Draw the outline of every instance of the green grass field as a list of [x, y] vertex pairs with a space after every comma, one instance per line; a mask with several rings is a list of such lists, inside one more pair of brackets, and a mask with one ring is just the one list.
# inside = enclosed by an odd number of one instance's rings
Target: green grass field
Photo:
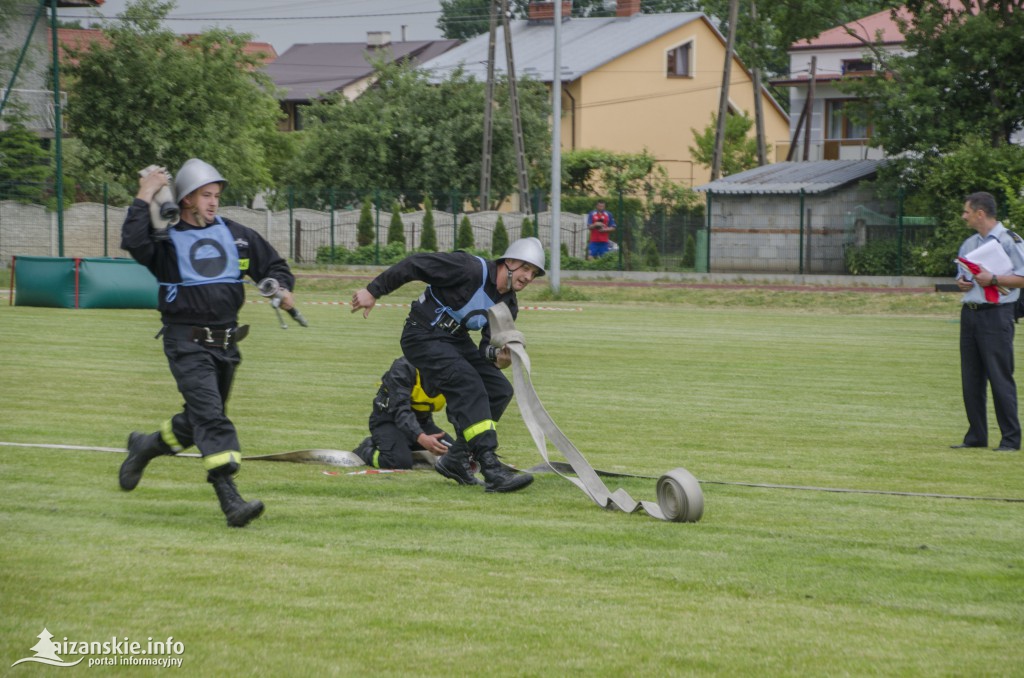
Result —
[[[739, 482], [1024, 500], [1023, 455], [951, 449], [967, 426], [960, 397], [956, 295], [787, 292], [765, 290], [572, 288], [558, 302], [537, 286], [521, 302], [582, 311], [523, 310], [516, 325], [527, 338], [536, 389], [553, 418], [596, 468], [653, 476], [683, 466], [701, 480], [706, 510], [700, 523], [680, 524], [600, 509], [568, 481], [546, 473], [522, 493], [492, 496], [425, 471], [375, 476], [325, 475], [326, 466], [249, 461], [237, 478], [243, 497], [263, 499], [267, 514], [244, 530], [228, 529], [197, 459], [157, 458], [133, 493], [119, 491], [116, 478], [122, 454], [0, 445], [0, 673], [51, 676], [55, 668], [25, 662], [45, 626], [57, 641], [180, 641], [187, 675], [494, 676], [755, 676], [1024, 676], [1024, 503], [748, 487]], [[15, 308], [0, 300], [0, 442], [121, 447], [130, 430], [152, 430], [181, 405], [158, 341], [156, 311]], [[366, 321], [342, 306], [322, 302], [301, 307], [312, 327], [281, 330], [265, 304], [248, 304], [242, 318], [253, 326], [229, 407], [247, 455], [311, 448], [351, 449], [362, 437], [379, 376], [396, 356], [404, 309], [379, 306]], [[498, 426], [505, 460], [524, 468], [541, 461], [513, 404]], [[359, 280], [309, 279], [300, 283], [300, 302], [348, 301]], [[637, 499], [654, 500], [654, 480], [609, 478], [609, 488], [624, 487]], [[166, 668], [103, 667], [103, 675], [158, 674]], [[405, 304], [420, 290], [410, 285], [382, 302]]]

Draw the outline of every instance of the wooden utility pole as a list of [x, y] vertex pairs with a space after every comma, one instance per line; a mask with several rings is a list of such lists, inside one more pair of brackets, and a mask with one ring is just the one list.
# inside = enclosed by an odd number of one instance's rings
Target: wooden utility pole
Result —
[[738, 18], [738, 0], [730, 0], [729, 13], [729, 25], [726, 49], [726, 54], [718, 113], [711, 174], [711, 181], [720, 178], [723, 158], [726, 121], [728, 113], [728, 101], [737, 22]]
[[[754, 91], [755, 131], [757, 143], [758, 165], [763, 166], [767, 164], [767, 152], [765, 134], [760, 68], [755, 64], [752, 70]], [[754, 26], [758, 27], [756, 1], [751, 0], [751, 21]], [[756, 47], [761, 46], [758, 40]]]
[[520, 204], [520, 211], [529, 214], [530, 210], [529, 187], [525, 151], [525, 146], [515, 72], [512, 44], [509, 21], [508, 0], [501, 0], [502, 22], [506, 55], [507, 73], [512, 120]]
[[480, 209], [485, 210], [489, 208], [492, 158], [492, 148], [494, 73], [494, 66], [496, 45], [497, 7], [498, 0], [493, 0], [490, 4], [490, 23], [485, 100], [483, 139], [480, 185]]
[[802, 161], [809, 161], [809, 146], [811, 130], [812, 126], [816, 76], [816, 56], [812, 56], [810, 68], [810, 77], [808, 89], [808, 95], [806, 103], [805, 129], [803, 146]]

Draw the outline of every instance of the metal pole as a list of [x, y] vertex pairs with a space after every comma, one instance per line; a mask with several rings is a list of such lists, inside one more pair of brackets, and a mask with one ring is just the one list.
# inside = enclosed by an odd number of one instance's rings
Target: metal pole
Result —
[[289, 234], [289, 258], [293, 261], [295, 261], [294, 236], [294, 187], [289, 185], [288, 192]]
[[551, 184], [551, 209], [552, 215], [550, 245], [550, 287], [554, 295], [558, 295], [560, 290], [560, 222], [561, 200], [561, 97], [562, 93], [561, 64], [561, 40], [562, 0], [556, 0], [554, 4], [554, 20], [553, 29], [554, 51], [552, 79], [552, 115]]
[[64, 257], [64, 227], [63, 182], [62, 155], [62, 123], [60, 93], [59, 58], [57, 0], [50, 0], [51, 10], [52, 66], [53, 72], [54, 112], [56, 172], [56, 190], [58, 233], [58, 256]]
[[618, 268], [620, 271], [624, 270], [624, 260], [625, 230], [627, 227], [624, 212], [624, 201], [621, 187], [618, 191], [618, 200], [619, 228], [617, 231], [619, 256]]
[[379, 266], [380, 263], [380, 194], [379, 189], [375, 189], [375, 252], [374, 263]]
[[802, 275], [804, 272], [804, 216], [805, 194], [804, 189], [801, 187], [799, 195], [799, 207], [800, 211], [799, 222], [799, 259], [798, 272]]
[[901, 187], [898, 192], [898, 245], [897, 274], [903, 276], [903, 254], [904, 232], [904, 193]]
[[108, 244], [109, 236], [108, 229], [109, 231], [108, 216], [108, 184], [105, 180], [103, 184], [103, 218], [104, 224], [103, 228], [104, 238], [104, 257], [109, 256]]

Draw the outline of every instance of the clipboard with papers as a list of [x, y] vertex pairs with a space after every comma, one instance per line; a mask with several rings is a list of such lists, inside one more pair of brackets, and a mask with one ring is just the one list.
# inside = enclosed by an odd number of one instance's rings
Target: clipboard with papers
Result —
[[[968, 253], [962, 258], [981, 267], [997, 276], [1004, 275], [1009, 275], [1013, 273], [1013, 264], [998, 240], [988, 240], [984, 244]], [[963, 269], [963, 262], [958, 262]]]
[[[973, 269], [980, 267], [990, 272], [996, 276], [1013, 274], [1013, 264], [998, 240], [988, 240], [982, 245], [963, 256], [959, 257], [955, 260], [959, 268], [959, 277], [969, 281], [973, 280]], [[998, 290], [999, 294], [1007, 294], [1008, 290], [1000, 286]]]

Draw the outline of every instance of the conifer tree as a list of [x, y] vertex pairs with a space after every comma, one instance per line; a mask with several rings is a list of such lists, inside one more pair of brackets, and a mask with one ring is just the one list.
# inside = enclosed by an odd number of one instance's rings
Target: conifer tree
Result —
[[361, 247], [372, 244], [375, 238], [374, 227], [374, 223], [371, 212], [371, 201], [368, 196], [363, 202], [357, 226], [357, 245]]
[[503, 218], [499, 215], [496, 222], [492, 239], [492, 246], [491, 250], [493, 255], [498, 256], [502, 255], [507, 250], [509, 243], [508, 233], [503, 221]]
[[421, 237], [420, 242], [420, 249], [428, 251], [437, 251], [437, 239], [431, 200], [428, 195], [424, 201], [424, 208], [425, 212], [423, 220]]
[[464, 215], [458, 230], [456, 248], [462, 250], [469, 250], [475, 248], [475, 242], [471, 224], [468, 215]]
[[387, 244], [398, 243], [406, 244], [403, 221], [401, 219], [400, 206], [396, 200], [392, 207], [392, 214], [387, 235]]
[[522, 223], [520, 236], [521, 238], [532, 237], [536, 235], [535, 231], [533, 229], [533, 225], [531, 220], [529, 217], [525, 217]]

